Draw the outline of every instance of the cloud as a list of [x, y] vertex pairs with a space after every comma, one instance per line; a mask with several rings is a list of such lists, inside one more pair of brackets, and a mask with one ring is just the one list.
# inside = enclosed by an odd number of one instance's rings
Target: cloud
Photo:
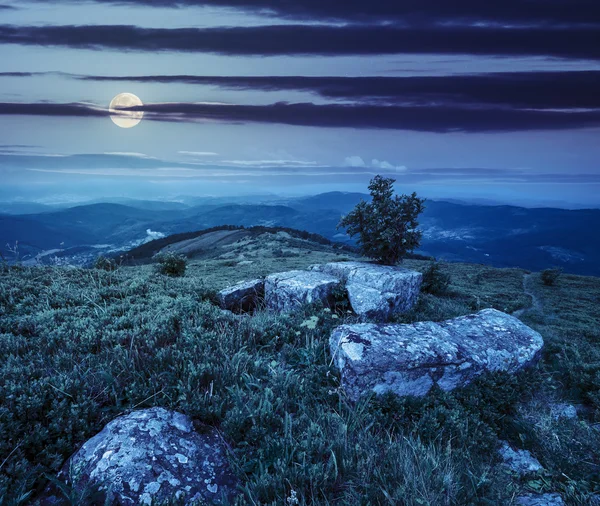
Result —
[[199, 157], [205, 157], [218, 156], [218, 153], [214, 152], [207, 152], [201, 151], [203, 152], [195, 151], [178, 151], [178, 154], [181, 154], [186, 156]]
[[[128, 108], [145, 112], [144, 120], [171, 121], [219, 121], [231, 123], [265, 123], [320, 127], [334, 127], [407, 130], [435, 132], [497, 132], [588, 128], [600, 126], [600, 110], [578, 111], [510, 109], [487, 107], [461, 107], [438, 105], [418, 107], [412, 106], [356, 105], [347, 104], [279, 103], [264, 105], [234, 105], [199, 103], [158, 103]], [[0, 103], [0, 115], [23, 115], [97, 117], [106, 117], [109, 111], [89, 104], [27, 103]]]
[[32, 26], [0, 25], [0, 43], [43, 46], [58, 46], [89, 49], [111, 49], [125, 51], [147, 51], [204, 52], [228, 55], [327, 55], [332, 56], [412, 53], [459, 54], [513, 56], [546, 56], [572, 58], [600, 59], [600, 47], [597, 43], [598, 29], [593, 27], [540, 27], [508, 28], [504, 27], [439, 25], [427, 27], [399, 27], [391, 25], [368, 25], [354, 24], [337, 26], [319, 25], [285, 25], [203, 28], [150, 28], [128, 25], [88, 25]]
[[167, 236], [163, 233], [155, 231], [150, 230], [152, 229], [147, 229], [146, 231], [147, 235], [146, 242], [148, 242], [152, 240], [158, 239], [166, 237]]
[[314, 167], [319, 166], [317, 162], [313, 161], [287, 160], [223, 160], [220, 164], [228, 165], [256, 167], [275, 167], [279, 166], [294, 167], [294, 166], [301, 167]]
[[156, 158], [143, 153], [133, 152], [106, 152], [103, 154], [111, 156], [119, 156], [130, 157], [146, 159], [154, 159]]
[[0, 103], [0, 115], [26, 115], [49, 116], [63, 116], [86, 117], [101, 117], [109, 115], [108, 110], [89, 104], [79, 103], [56, 103], [40, 102], [38, 103]]
[[504, 24], [522, 24], [526, 25], [539, 24], [596, 24], [600, 22], [600, 7], [596, 0], [553, 0], [537, 5], [533, 2], [525, 6], [523, 0], [504, 0], [500, 2], [482, 2], [478, 0], [425, 0], [413, 1], [371, 0], [367, 3], [363, 0], [301, 0], [288, 1], [276, 0], [95, 0], [98, 4], [125, 4], [158, 7], [179, 7], [202, 6], [231, 7], [250, 12], [292, 19], [319, 20], [336, 20], [360, 22], [371, 21], [393, 21], [406, 23], [412, 25], [423, 25], [453, 21], [467, 23], [482, 21], [491, 21]]
[[345, 166], [352, 167], [365, 167], [366, 165], [363, 159], [359, 156], [353, 155], [355, 156], [350, 156], [345, 158], [344, 162]]
[[404, 166], [396, 166], [392, 164], [387, 161], [375, 159], [372, 160], [370, 166], [368, 166], [362, 157], [355, 155], [344, 158], [344, 166], [349, 167], [365, 167], [363, 168], [370, 167], [374, 169], [395, 172], [403, 172], [408, 169]]
[[431, 104], [490, 104], [529, 108], [600, 108], [600, 71], [583, 71], [539, 72], [512, 72], [456, 75], [392, 77], [384, 76], [362, 77], [264, 76], [213, 76], [179, 75], [113, 76], [71, 76], [77, 79], [88, 81], [112, 81], [158, 83], [180, 83], [217, 86], [227, 89], [273, 91], [302, 91], [309, 92], [324, 98], [387, 103], [424, 105]]
[[397, 172], [405, 172], [408, 168], [405, 166], [396, 166], [386, 161], [375, 159], [373, 159], [371, 163], [371, 167], [376, 168]]

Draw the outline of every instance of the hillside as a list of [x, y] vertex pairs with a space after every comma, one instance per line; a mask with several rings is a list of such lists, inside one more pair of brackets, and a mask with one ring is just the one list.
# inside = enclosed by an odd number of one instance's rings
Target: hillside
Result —
[[[225, 199], [195, 199], [192, 206], [180, 203], [127, 201], [127, 205], [111, 203], [83, 205], [57, 211], [23, 215], [0, 215], [0, 244], [8, 259], [6, 244], [20, 243], [22, 258], [31, 258], [48, 251], [63, 250], [53, 254], [67, 262], [84, 265], [100, 253], [128, 250], [159, 237], [188, 233], [225, 225], [250, 227], [254, 226], [281, 227], [308, 231], [338, 242], [353, 244], [353, 240], [337, 227], [340, 217], [366, 196], [358, 193], [332, 192], [314, 196], [282, 200], [274, 197], [262, 202], [229, 202]], [[423, 234], [420, 253], [447, 261], [481, 263], [498, 267], [519, 267], [536, 271], [557, 265], [569, 273], [600, 276], [600, 236], [591, 232], [600, 229], [600, 210], [570, 210], [546, 208], [532, 209], [510, 206], [476, 205], [427, 200], [425, 210], [419, 221]]]
[[[22, 504], [42, 490], [70, 454], [119, 414], [158, 405], [190, 415], [198, 424], [215, 427], [230, 446], [233, 470], [245, 486], [237, 504], [312, 504], [319, 505], [400, 504], [398, 497], [410, 498], [406, 504], [511, 504], [516, 495], [526, 492], [559, 492], [568, 505], [590, 504], [600, 480], [596, 457], [600, 449], [600, 313], [600, 278], [562, 275], [556, 286], [543, 286], [538, 273], [458, 263], [444, 264], [442, 270], [452, 278], [448, 293], [440, 295], [422, 294], [415, 309], [396, 317], [396, 322], [439, 321], [489, 307], [516, 314], [543, 336], [546, 344], [540, 364], [515, 376], [491, 375], [453, 393], [434, 392], [422, 399], [368, 398], [355, 405], [346, 399], [326, 344], [332, 328], [356, 319], [342, 308], [336, 313], [311, 305], [288, 316], [262, 312], [243, 317], [227, 314], [212, 304], [216, 290], [245, 279], [319, 263], [353, 258], [352, 254], [288, 234], [237, 230], [201, 238], [185, 238], [172, 244], [204, 239], [202, 254], [190, 260], [185, 277], [171, 278], [156, 274], [154, 265], [124, 266], [115, 271], [54, 267], [2, 267], [0, 271], [0, 353], [9, 360], [0, 361], [0, 504]], [[520, 479], [500, 467], [497, 451], [501, 439], [531, 451], [546, 470]], [[563, 403], [575, 406], [577, 419], [554, 415]], [[424, 271], [429, 262], [406, 260], [405, 266]], [[71, 504], [81, 504], [79, 497], [71, 497]]]

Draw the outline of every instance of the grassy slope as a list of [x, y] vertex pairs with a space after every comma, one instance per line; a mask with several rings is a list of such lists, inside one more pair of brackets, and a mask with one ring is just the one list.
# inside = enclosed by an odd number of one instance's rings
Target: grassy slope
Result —
[[[592, 455], [600, 451], [599, 433], [591, 425], [600, 420], [600, 313], [600, 279], [563, 275], [557, 287], [543, 287], [535, 273], [530, 281], [544, 311], [525, 311], [521, 318], [543, 334], [548, 345], [541, 365], [514, 378], [500, 376], [485, 378], [465, 390], [449, 394], [437, 392], [422, 400], [366, 399], [354, 407], [347, 402], [326, 348], [331, 328], [353, 318], [340, 308], [339, 315], [313, 307], [288, 316], [261, 314], [241, 319], [225, 315], [210, 303], [214, 290], [239, 280], [343, 257], [333, 249], [269, 234], [192, 261], [184, 278], [168, 278], [155, 274], [152, 266], [124, 267], [115, 272], [58, 268], [9, 269], [0, 274], [0, 356], [7, 358], [0, 363], [0, 504], [26, 502], [29, 493], [44, 487], [43, 472], [53, 474], [76, 448], [121, 412], [158, 405], [184, 412], [198, 420], [218, 427], [231, 445], [231, 461], [245, 485], [238, 504], [365, 504], [510, 504], [519, 490], [559, 490], [571, 504], [588, 504], [587, 495], [600, 477]], [[415, 309], [397, 320], [442, 319], [489, 307], [511, 311], [530, 305], [530, 297], [523, 292], [523, 271], [451, 263], [443, 267], [452, 275], [451, 293], [440, 297], [424, 294]], [[520, 483], [497, 467], [494, 453], [500, 437], [532, 450], [549, 472]], [[549, 413], [549, 401], [565, 399], [580, 405], [587, 411], [580, 421], [555, 420]], [[426, 262], [407, 261], [408, 266], [424, 270]]]

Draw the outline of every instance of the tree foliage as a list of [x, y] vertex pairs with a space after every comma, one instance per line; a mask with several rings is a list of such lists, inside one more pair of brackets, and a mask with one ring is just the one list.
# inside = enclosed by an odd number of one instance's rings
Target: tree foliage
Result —
[[417, 218], [423, 212], [425, 200], [417, 197], [416, 192], [409, 195], [394, 195], [393, 184], [395, 180], [377, 175], [370, 182], [369, 189], [372, 198], [371, 202], [362, 201], [347, 215], [340, 221], [338, 228], [345, 227], [350, 236], [358, 236], [358, 243], [363, 254], [383, 264], [394, 265], [398, 263], [410, 252], [419, 246], [422, 235], [417, 229], [418, 225]]

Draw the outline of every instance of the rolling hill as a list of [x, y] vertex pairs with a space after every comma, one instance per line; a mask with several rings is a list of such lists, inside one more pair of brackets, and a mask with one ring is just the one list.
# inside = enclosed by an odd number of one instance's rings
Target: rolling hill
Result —
[[[144, 201], [136, 206], [111, 203], [99, 203], [68, 208], [57, 211], [23, 215], [0, 215], [0, 243], [6, 253], [6, 245], [19, 241], [23, 255], [35, 256], [45, 251], [59, 249], [66, 250], [56, 254], [79, 263], [88, 261], [100, 251], [125, 251], [151, 240], [170, 235], [197, 231], [225, 225], [250, 227], [255, 226], [282, 227], [308, 231], [338, 242], [353, 244], [352, 239], [336, 228], [339, 218], [368, 196], [358, 193], [331, 192], [314, 196], [289, 199], [274, 198], [269, 201], [253, 203], [229, 202], [225, 199], [198, 199], [192, 207], [187, 204]], [[556, 265], [576, 274], [600, 275], [600, 237], [593, 231], [600, 230], [600, 210], [570, 210], [546, 208], [533, 209], [511, 206], [476, 205], [432, 200], [426, 202], [426, 209], [420, 219], [423, 236], [420, 253], [449, 261], [462, 261], [487, 264], [499, 267], [520, 267], [535, 271]], [[78, 247], [77, 254], [67, 248]]]

